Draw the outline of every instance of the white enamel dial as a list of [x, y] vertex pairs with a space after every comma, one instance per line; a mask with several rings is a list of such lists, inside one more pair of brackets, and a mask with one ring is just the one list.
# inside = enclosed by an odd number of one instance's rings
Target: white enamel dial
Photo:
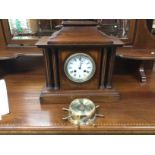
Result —
[[81, 83], [87, 81], [92, 78], [95, 72], [95, 68], [96, 69], [94, 60], [88, 55], [83, 53], [75, 53], [77, 54], [73, 54], [69, 57], [68, 58], [65, 62], [64, 69], [66, 75], [70, 80], [74, 82]]

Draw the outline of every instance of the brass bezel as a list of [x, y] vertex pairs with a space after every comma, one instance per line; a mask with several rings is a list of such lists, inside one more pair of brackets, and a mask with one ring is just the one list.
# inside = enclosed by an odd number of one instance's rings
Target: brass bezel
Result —
[[[70, 55], [66, 60], [64, 64], [64, 70], [65, 74], [69, 80], [70, 80], [77, 83], [83, 83], [90, 80], [94, 75], [96, 70], [96, 66], [95, 62], [91, 56], [87, 54], [83, 53], [77, 53]], [[89, 75], [86, 79], [81, 80], [83, 79], [76, 79], [71, 76], [70, 75], [67, 70], [67, 66], [70, 60], [75, 57], [80, 55], [80, 56], [84, 56], [88, 58], [91, 62], [93, 66], [93, 69], [91, 75], [90, 73], [90, 77]]]
[[[94, 103], [90, 100], [86, 98], [76, 98], [78, 99], [74, 99], [71, 103], [69, 107], [69, 116], [70, 116], [69, 120], [72, 124], [77, 125], [89, 125], [94, 123], [96, 117], [95, 112], [96, 114], [96, 107]], [[83, 111], [82, 109], [81, 111], [79, 106], [83, 106], [84, 107]], [[91, 107], [91, 109], [86, 109], [86, 107]]]

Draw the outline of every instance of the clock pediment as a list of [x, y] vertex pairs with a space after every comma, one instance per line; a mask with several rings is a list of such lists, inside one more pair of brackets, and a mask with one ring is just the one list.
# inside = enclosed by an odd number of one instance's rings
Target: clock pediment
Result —
[[[65, 21], [69, 23], [67, 24], [58, 31], [53, 34], [52, 35], [49, 39], [47, 43], [47, 44], [54, 45], [61, 45], [59, 46], [68, 45], [100, 45], [102, 46], [115, 44], [113, 45], [122, 45], [123, 43], [118, 39], [114, 37], [110, 37], [105, 34], [97, 29], [96, 25], [90, 24], [90, 25], [86, 22], [83, 22], [78, 25], [79, 22], [75, 21], [73, 22], [67, 21]], [[70, 26], [69, 24], [70, 22]], [[83, 24], [85, 23], [85, 25]], [[71, 24], [72, 23], [74, 24]]]

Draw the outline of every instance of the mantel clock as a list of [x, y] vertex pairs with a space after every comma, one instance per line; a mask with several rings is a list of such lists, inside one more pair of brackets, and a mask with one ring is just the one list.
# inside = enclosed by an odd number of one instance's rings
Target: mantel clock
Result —
[[41, 103], [70, 103], [73, 99], [78, 98], [88, 98], [94, 101], [102, 102], [107, 101], [115, 100], [119, 98], [119, 93], [112, 88], [112, 76], [113, 72], [116, 49], [118, 46], [122, 46], [124, 44], [119, 39], [111, 36], [108, 36], [97, 29], [95, 22], [89, 21], [64, 21], [63, 26], [60, 30], [56, 32], [50, 37], [42, 37], [36, 45], [44, 50], [43, 51], [45, 61], [46, 81], [46, 87], [42, 90], [40, 98]]

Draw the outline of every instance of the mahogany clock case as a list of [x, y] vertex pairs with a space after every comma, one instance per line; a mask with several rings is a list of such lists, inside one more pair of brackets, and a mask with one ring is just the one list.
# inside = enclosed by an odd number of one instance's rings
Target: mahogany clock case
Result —
[[[88, 26], [89, 22], [80, 22], [80, 26], [75, 24], [78, 22], [77, 21], [69, 22], [71, 24], [69, 27], [68, 23], [57, 32], [52, 35], [51, 37], [47, 38], [41, 38], [37, 44], [38, 47], [43, 49], [44, 56], [45, 60], [46, 80], [46, 87], [41, 93], [40, 99], [41, 103], [69, 103], [75, 98], [86, 97], [95, 101], [99, 100], [101, 101], [105, 101], [118, 100], [120, 96], [119, 97], [119, 93], [112, 88], [112, 77], [115, 58], [116, 52], [116, 48], [121, 46], [124, 44], [117, 38], [108, 36], [100, 32], [94, 24], [92, 27], [92, 21], [90, 24], [91, 26]], [[89, 80], [85, 82], [81, 83], [77, 83], [70, 80], [66, 75], [64, 71], [64, 66], [66, 61], [68, 57], [76, 53], [83, 53], [88, 55], [94, 60], [96, 69], [93, 77]]]

